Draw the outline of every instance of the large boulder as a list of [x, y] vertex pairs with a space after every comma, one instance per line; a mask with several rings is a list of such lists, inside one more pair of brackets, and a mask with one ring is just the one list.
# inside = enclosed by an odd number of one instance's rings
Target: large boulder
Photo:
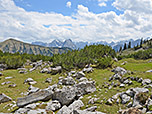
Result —
[[65, 105], [56, 113], [59, 114], [71, 114], [71, 110]]
[[74, 85], [77, 89], [77, 96], [81, 96], [86, 94], [95, 92], [96, 91], [95, 82], [93, 81], [82, 81], [84, 82], [79, 82], [79, 83]]
[[123, 92], [120, 96], [121, 100], [121, 103], [124, 104], [128, 103], [131, 98], [131, 97], [124, 93]]
[[62, 71], [62, 67], [60, 66], [56, 66], [56, 67], [51, 69], [51, 74], [54, 75], [58, 73], [61, 73]]
[[76, 83], [73, 78], [69, 76], [69, 77], [61, 79], [60, 81], [59, 79], [59, 84], [66, 85], [72, 85]]
[[123, 75], [127, 73], [127, 69], [126, 71], [125, 69], [120, 67], [117, 67], [111, 71], [114, 72], [116, 75], [118, 72], [119, 75]]
[[84, 73], [88, 73], [93, 72], [93, 68], [91, 67], [87, 67], [89, 68], [85, 68], [82, 70]]
[[22, 98], [18, 98], [17, 101], [17, 105], [18, 107], [22, 107], [29, 104], [34, 103], [38, 101], [46, 101], [52, 98], [52, 96], [53, 92], [46, 90], [41, 90], [36, 92], [26, 96]]
[[54, 92], [53, 96], [53, 100], [57, 100], [63, 105], [67, 105], [71, 104], [74, 100], [76, 96], [76, 88], [74, 87], [64, 87], [61, 89], [56, 89]]
[[142, 81], [142, 85], [146, 85], [151, 84], [152, 81], [149, 79], [145, 79]]
[[48, 102], [46, 108], [47, 111], [55, 111], [61, 108], [61, 103], [60, 105], [59, 101], [55, 100]]
[[81, 100], [78, 100], [74, 101], [71, 105], [70, 104], [68, 108], [73, 111], [73, 110], [77, 110], [84, 106], [83, 102]]
[[1, 93], [0, 96], [0, 104], [3, 103], [7, 102], [12, 100], [13, 99], [7, 96], [3, 93]]

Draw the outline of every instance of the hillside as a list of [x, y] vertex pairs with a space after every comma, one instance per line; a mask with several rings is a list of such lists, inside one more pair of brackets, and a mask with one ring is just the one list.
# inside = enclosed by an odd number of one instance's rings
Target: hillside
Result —
[[[140, 44], [141, 42], [137, 44], [137, 45], [132, 48], [129, 48], [121, 51], [116, 54], [118, 55], [125, 56], [131, 54], [133, 54], [140, 51], [144, 51], [152, 48], [152, 39], [148, 39], [150, 40], [146, 40], [142, 41], [142, 44]], [[132, 42], [131, 41], [131, 43], [132, 43]]]
[[60, 53], [60, 54], [72, 49], [68, 48], [64, 47], [66, 48], [51, 47], [45, 47], [37, 45], [34, 45], [26, 43], [16, 40], [12, 39], [9, 39], [5, 41], [0, 43], [0, 50], [2, 50], [4, 52], [16, 53], [17, 52], [21, 53], [34, 54], [36, 55], [39, 54], [47, 56], [52, 56], [54, 54]]

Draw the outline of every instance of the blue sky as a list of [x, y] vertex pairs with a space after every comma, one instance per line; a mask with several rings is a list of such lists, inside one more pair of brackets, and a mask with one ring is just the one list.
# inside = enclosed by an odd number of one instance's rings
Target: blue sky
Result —
[[61, 40], [70, 39], [74, 41], [87, 41], [91, 42], [104, 41], [110, 42], [114, 41], [114, 42], [122, 40], [134, 39], [150, 37], [152, 36], [152, 0], [125, 0], [127, 1], [121, 0], [0, 0], [0, 41], [3, 41], [11, 37], [22, 41], [29, 42], [37, 41], [50, 42], [55, 39]]
[[[61, 14], [70, 16], [71, 14], [76, 13], [77, 6], [80, 4], [84, 6], [89, 8], [90, 11], [97, 14], [97, 13], [101, 13], [110, 11], [114, 11], [118, 14], [120, 14], [123, 12], [116, 9], [116, 8], [112, 6], [112, 2], [113, 4], [114, 0], [105, 1], [106, 5], [106, 7], [103, 7], [99, 6], [99, 4], [98, 0], [73, 0], [67, 1], [69, 0], [38, 0], [40, 1], [36, 0], [14, 0], [15, 4], [18, 6], [23, 8], [27, 11], [33, 11], [45, 13], [46, 12], [50, 12], [61, 13]], [[67, 2], [71, 2], [71, 6], [70, 8], [66, 6]]]

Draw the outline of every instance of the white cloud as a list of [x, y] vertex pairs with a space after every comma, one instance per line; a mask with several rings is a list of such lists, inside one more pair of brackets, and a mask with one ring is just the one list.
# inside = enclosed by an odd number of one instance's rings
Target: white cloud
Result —
[[102, 7], [104, 6], [105, 8], [106, 4], [107, 3], [102, 2], [98, 4], [101, 8]]
[[[123, 10], [123, 14], [118, 15], [113, 11], [102, 13], [96, 14], [92, 12], [86, 7], [82, 5], [78, 5], [77, 11], [78, 12], [70, 16], [65, 16], [61, 14], [55, 13], [48, 13], [30, 12], [26, 11], [22, 8], [19, 7], [14, 4], [13, 0], [0, 0], [0, 41], [5, 40], [5, 38], [12, 37], [18, 38], [18, 39], [30, 42], [39, 40], [40, 41], [48, 42], [53, 39], [58, 39], [63, 40], [69, 38], [75, 41], [94, 41], [92, 42], [104, 40], [109, 41], [115, 41], [124, 40], [132, 38], [138, 38], [151, 36], [152, 32], [152, 12], [151, 14], [152, 6], [148, 4], [152, 4], [152, 0], [134, 0], [134, 3], [132, 0], [128, 0], [124, 2], [123, 0], [116, 0], [113, 4], [113, 6], [120, 10]], [[131, 2], [132, 2], [137, 5], [132, 5]], [[100, 0], [101, 3], [105, 1]], [[49, 25], [46, 27], [43, 25]]]
[[71, 8], [71, 4], [72, 5], [70, 1], [68, 1], [66, 5], [67, 7]]

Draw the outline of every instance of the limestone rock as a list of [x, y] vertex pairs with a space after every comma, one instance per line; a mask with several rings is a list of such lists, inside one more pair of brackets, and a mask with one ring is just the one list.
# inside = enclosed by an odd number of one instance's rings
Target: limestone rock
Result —
[[7, 96], [3, 93], [1, 93], [0, 96], [0, 103], [4, 103], [12, 100], [13, 99]]
[[29, 104], [39, 101], [45, 101], [51, 99], [52, 97], [53, 92], [52, 92], [45, 90], [42, 90], [38, 91], [29, 95], [26, 96], [22, 98], [18, 98], [17, 101], [17, 105], [18, 107], [22, 107]]

